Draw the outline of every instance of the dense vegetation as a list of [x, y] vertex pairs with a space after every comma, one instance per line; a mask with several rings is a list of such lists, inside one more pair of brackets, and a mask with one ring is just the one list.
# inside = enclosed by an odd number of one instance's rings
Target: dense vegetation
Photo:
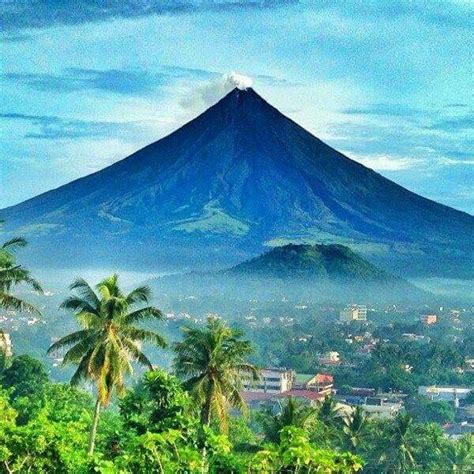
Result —
[[355, 472], [362, 467], [364, 472], [408, 472], [420, 470], [446, 471], [461, 470], [473, 462], [472, 437], [453, 442], [444, 438], [439, 426], [414, 423], [410, 415], [401, 415], [392, 421], [370, 421], [358, 409], [349, 417], [339, 416], [330, 399], [317, 409], [299, 405], [293, 400], [278, 414], [265, 410], [252, 414], [250, 419], [232, 415], [227, 431], [222, 431], [217, 418], [208, 426], [201, 423], [201, 407], [175, 376], [160, 370], [148, 371], [138, 383], [130, 388], [104, 412], [98, 427], [95, 455], [87, 456], [88, 432], [93, 420], [94, 402], [90, 394], [69, 385], [50, 383], [41, 363], [23, 354], [12, 359], [0, 378], [0, 472], [16, 473], [23, 472], [84, 473], [88, 472], [119, 473], [232, 472], [236, 473], [285, 472]]
[[259, 256], [235, 266], [230, 272], [259, 275], [270, 277], [285, 278], [314, 278], [352, 279], [356, 278], [360, 281], [396, 282], [396, 278], [379, 269], [352, 251], [349, 247], [341, 245], [303, 245], [289, 244], [282, 246], [278, 246]]
[[[162, 320], [162, 312], [149, 304], [151, 295], [148, 287], [142, 286], [127, 293], [120, 288], [117, 275], [113, 275], [92, 287], [80, 278], [69, 287], [74, 293], [63, 301], [62, 308], [72, 312], [79, 327], [50, 345], [49, 353], [61, 353], [63, 364], [74, 366], [70, 385], [52, 382], [42, 362], [27, 355], [9, 356], [3, 352], [0, 369], [0, 472], [13, 473], [222, 473], [347, 473], [363, 471], [369, 473], [395, 473], [427, 471], [463, 471], [474, 464], [473, 438], [467, 436], [457, 441], [446, 439], [439, 425], [419, 422], [444, 421], [446, 414], [437, 406], [420, 407], [421, 401], [409, 408], [416, 418], [407, 412], [387, 421], [370, 420], [360, 408], [344, 414], [333, 397], [327, 397], [316, 407], [303, 405], [290, 398], [277, 410], [270, 406], [248, 413], [240, 393], [242, 373], [257, 377], [256, 364], [267, 348], [267, 363], [274, 358], [279, 344], [293, 340], [302, 327], [291, 327], [292, 336], [273, 333], [273, 347], [260, 347], [260, 354], [252, 354], [254, 346], [242, 328], [231, 327], [220, 318], [210, 317], [205, 325], [188, 325], [182, 328], [170, 352], [174, 374], [155, 367], [146, 352], [153, 346], [166, 347], [166, 341], [162, 334], [145, 325], [146, 320]], [[26, 283], [39, 291], [40, 287], [15, 260], [11, 249], [25, 243], [19, 238], [0, 248], [0, 307], [37, 311], [32, 305], [11, 294], [17, 284]], [[406, 348], [383, 343], [362, 369], [373, 373], [373, 385], [384, 388], [384, 376], [393, 387], [394, 375]], [[463, 357], [445, 345], [435, 350], [420, 348], [414, 357], [430, 357], [431, 362], [419, 361], [415, 374], [422, 370], [432, 373], [433, 367], [456, 366]], [[300, 348], [301, 359], [286, 346], [278, 357], [294, 357], [293, 362], [303, 368], [308, 348]], [[132, 370], [141, 364], [146, 370], [138, 381]], [[253, 329], [252, 338], [261, 338], [262, 330]], [[327, 340], [328, 348], [340, 339]], [[352, 374], [339, 373], [349, 381]]]

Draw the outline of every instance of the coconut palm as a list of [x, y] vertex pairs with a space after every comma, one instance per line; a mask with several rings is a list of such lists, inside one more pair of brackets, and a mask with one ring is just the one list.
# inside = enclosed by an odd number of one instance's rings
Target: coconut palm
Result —
[[205, 329], [187, 327], [183, 328], [184, 336], [183, 341], [174, 344], [175, 355], [174, 366], [177, 375], [187, 379], [185, 385], [201, 406], [201, 420], [203, 424], [209, 425], [212, 420], [216, 420], [223, 431], [227, 431], [227, 405], [240, 409], [245, 413], [247, 408], [240, 392], [242, 388], [242, 378], [258, 378], [258, 371], [254, 366], [246, 362], [245, 358], [253, 351], [250, 342], [242, 339], [242, 332], [230, 328], [224, 323], [217, 319], [210, 318]]
[[384, 456], [383, 463], [386, 467], [386, 472], [395, 473], [402, 473], [407, 472], [411, 469], [416, 467], [416, 461], [414, 457], [413, 450], [409, 436], [410, 429], [413, 424], [413, 419], [409, 413], [399, 413], [393, 421], [391, 430], [390, 447]]
[[367, 433], [367, 417], [364, 412], [364, 411], [360, 406], [356, 406], [353, 412], [345, 417], [343, 421], [343, 429], [348, 447], [353, 453], [357, 453], [360, 445]]
[[[24, 268], [20, 265], [16, 264], [15, 255], [16, 250], [27, 245], [26, 240], [20, 237], [16, 237], [3, 243], [0, 247], [0, 308], [13, 310], [30, 312], [39, 314], [39, 312], [33, 305], [13, 295], [11, 291], [14, 286], [21, 284], [26, 284], [36, 291], [41, 292], [41, 287], [39, 283], [31, 277], [29, 271]], [[0, 225], [3, 223], [0, 220]]]
[[292, 397], [289, 397], [285, 403], [281, 405], [279, 413], [274, 414], [273, 409], [269, 408], [263, 412], [260, 421], [267, 440], [271, 442], [278, 443], [280, 440], [280, 433], [282, 429], [288, 426], [293, 426], [299, 428], [306, 429], [317, 413], [316, 409], [302, 404]]
[[48, 349], [48, 354], [63, 349], [67, 349], [63, 359], [63, 364], [76, 364], [77, 368], [71, 379], [71, 385], [77, 385], [83, 380], [92, 380], [97, 388], [97, 397], [89, 442], [89, 454], [93, 454], [100, 409], [107, 406], [114, 391], [120, 395], [124, 390], [124, 376], [133, 372], [132, 362], [136, 362], [151, 370], [152, 364], [141, 349], [141, 342], [150, 342], [162, 347], [166, 346], [165, 340], [154, 332], [137, 327], [133, 324], [152, 318], [159, 319], [163, 317], [162, 312], [153, 306], [137, 307], [150, 302], [151, 290], [146, 286], [141, 286], [126, 295], [119, 287], [118, 276], [115, 274], [98, 283], [95, 291], [84, 279], [78, 278], [69, 288], [76, 293], [69, 297], [61, 304], [61, 308], [73, 311], [82, 329], [66, 336], [56, 342]]
[[333, 428], [340, 425], [341, 419], [340, 406], [338, 407], [337, 403], [333, 396], [329, 395], [324, 398], [319, 407], [318, 414], [318, 419], [322, 422], [327, 426]]

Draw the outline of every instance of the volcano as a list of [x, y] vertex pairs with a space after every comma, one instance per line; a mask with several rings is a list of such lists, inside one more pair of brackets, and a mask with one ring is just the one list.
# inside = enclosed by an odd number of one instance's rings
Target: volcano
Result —
[[345, 244], [377, 265], [399, 275], [473, 276], [472, 253], [474, 238], [474, 217], [427, 199], [407, 190], [338, 152], [283, 115], [251, 89], [235, 89], [196, 118], [171, 134], [104, 169], [19, 204], [0, 211], [0, 217], [5, 220], [7, 233], [25, 235], [30, 241], [28, 260], [37, 264], [53, 266], [126, 266], [156, 269], [172, 266], [195, 268], [226, 266], [259, 254], [266, 248], [289, 243]]

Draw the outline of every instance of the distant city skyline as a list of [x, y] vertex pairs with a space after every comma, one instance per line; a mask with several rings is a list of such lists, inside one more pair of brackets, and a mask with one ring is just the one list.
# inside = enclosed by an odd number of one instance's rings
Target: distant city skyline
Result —
[[225, 0], [201, 2], [190, 0], [159, 2], [125, 0], [104, 9], [95, 0], [78, 0], [73, 7], [58, 1], [28, 9], [27, 2], [11, 2], [2, 6], [2, 50], [1, 91], [2, 144], [0, 150], [0, 208], [19, 202], [103, 168], [167, 134], [206, 109], [234, 86], [233, 72], [250, 77], [257, 92], [277, 108], [331, 146], [418, 194], [467, 212], [474, 213], [472, 142], [472, 40], [469, 18], [473, 9], [467, 1], [436, 2], [432, 1], [339, 2], [331, 5], [322, 1], [277, 1]]

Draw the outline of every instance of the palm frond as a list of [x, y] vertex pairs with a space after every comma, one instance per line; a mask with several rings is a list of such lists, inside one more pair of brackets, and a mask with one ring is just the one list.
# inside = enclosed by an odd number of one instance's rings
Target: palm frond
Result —
[[124, 345], [131, 354], [132, 356], [137, 362], [151, 370], [153, 369], [153, 366], [149, 359], [146, 356], [133, 342], [128, 340], [129, 339], [124, 339], [123, 342]]
[[75, 290], [84, 300], [88, 302], [91, 307], [99, 307], [100, 301], [96, 294], [87, 281], [82, 278], [77, 278], [69, 287], [70, 290]]
[[86, 353], [87, 353], [93, 348], [97, 338], [96, 334], [92, 334], [88, 336], [81, 339], [74, 345], [68, 349], [63, 358], [63, 364], [66, 365], [70, 363], [76, 363], [82, 359]]
[[90, 336], [90, 330], [81, 330], [70, 334], [60, 339], [51, 345], [47, 350], [47, 354], [50, 354], [55, 351], [63, 348], [68, 347], [81, 341]]
[[131, 306], [135, 304], [142, 303], [148, 303], [151, 297], [151, 290], [149, 286], [142, 286], [136, 288], [125, 297], [127, 304]]
[[2, 244], [1, 249], [7, 252], [15, 252], [17, 248], [25, 247], [27, 244], [27, 240], [21, 237], [15, 237], [7, 241]]
[[25, 301], [10, 294], [0, 291], [0, 307], [8, 310], [21, 311], [37, 315], [41, 316], [41, 312], [33, 305]]
[[155, 344], [163, 348], [167, 348], [167, 343], [165, 339], [161, 336], [155, 332], [131, 326], [126, 326], [120, 330], [124, 334], [128, 337], [136, 341], [146, 342], [150, 342]]
[[129, 324], [141, 321], [145, 319], [163, 319], [164, 317], [163, 313], [158, 309], [154, 307], [145, 307], [127, 314], [124, 319], [125, 323]]
[[87, 352], [84, 356], [79, 363], [77, 368], [72, 377], [69, 383], [73, 386], [79, 385], [82, 380], [89, 378], [89, 374], [87, 369], [89, 364], [89, 359], [91, 355], [92, 351]]
[[66, 310], [70, 310], [74, 312], [80, 312], [97, 313], [97, 307], [94, 307], [88, 300], [83, 298], [79, 296], [74, 295], [67, 298], [61, 303], [60, 308]]
[[71, 295], [61, 304], [61, 308], [73, 311], [78, 321], [84, 329], [64, 337], [50, 347], [49, 352], [59, 349], [68, 348], [62, 363], [77, 363], [77, 369], [70, 383], [78, 383], [84, 379], [89, 379], [95, 381], [99, 401], [104, 406], [108, 404], [113, 392], [120, 394], [125, 388], [125, 375], [133, 372], [132, 362], [135, 361], [148, 368], [152, 368], [151, 362], [141, 350], [138, 342], [151, 342], [162, 347], [167, 346], [164, 338], [152, 331], [135, 327], [131, 323], [153, 318], [162, 318], [162, 312], [152, 307], [141, 308], [129, 313], [130, 305], [146, 302], [151, 297], [148, 287], [139, 287], [126, 296], [118, 286], [118, 275], [114, 274], [98, 283], [94, 289], [82, 278], [77, 278], [69, 288], [77, 294]]

